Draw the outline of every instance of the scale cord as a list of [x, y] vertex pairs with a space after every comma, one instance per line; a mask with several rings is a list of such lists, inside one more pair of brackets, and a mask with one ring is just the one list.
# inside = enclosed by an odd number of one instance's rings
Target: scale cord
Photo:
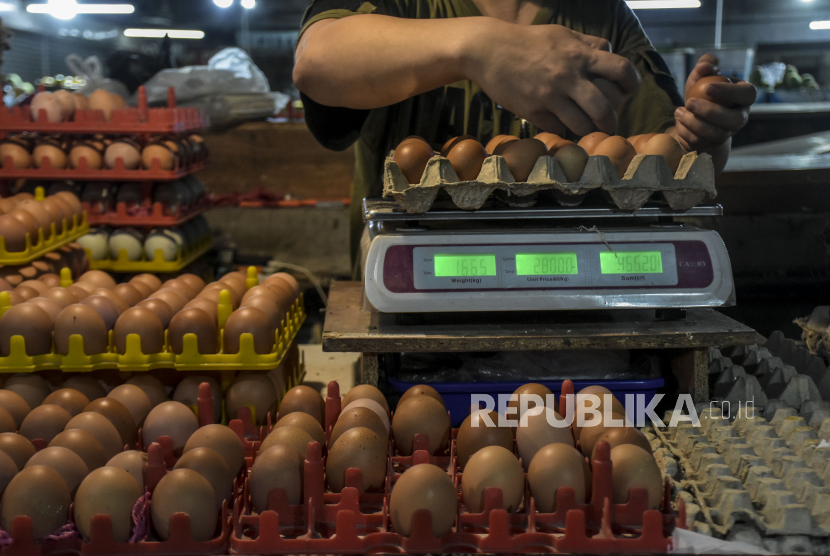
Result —
[[616, 253], [606, 239], [603, 232], [597, 228], [596, 224], [590, 228], [581, 225], [578, 227], [578, 231], [595, 232], [597, 233], [600, 239], [611, 252], [615, 254], [615, 258], [619, 258]]

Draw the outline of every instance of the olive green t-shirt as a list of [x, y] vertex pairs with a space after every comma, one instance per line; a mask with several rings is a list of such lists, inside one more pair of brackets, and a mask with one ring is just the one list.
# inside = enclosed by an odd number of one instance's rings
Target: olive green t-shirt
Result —
[[[323, 146], [335, 150], [344, 150], [354, 143], [356, 162], [352, 193], [351, 246], [354, 261], [362, 228], [362, 198], [382, 195], [382, 171], [384, 158], [401, 140], [411, 135], [422, 136], [437, 150], [450, 138], [465, 134], [475, 136], [484, 144], [494, 135], [507, 134], [519, 135], [520, 122], [514, 115], [494, 104], [477, 85], [469, 81], [463, 81], [421, 94], [391, 106], [370, 110], [322, 106], [303, 94], [307, 124], [312, 133]], [[629, 59], [637, 68], [642, 80], [640, 90], [625, 106], [619, 116], [618, 134], [626, 136], [663, 131], [674, 124], [674, 110], [683, 103], [676, 84], [665, 63], [648, 40], [637, 18], [623, 0], [543, 0], [533, 25], [557, 24], [585, 34], [604, 38], [609, 41], [613, 52]], [[472, 0], [375, 0], [371, 2], [359, 0], [313, 0], [305, 14], [301, 33], [317, 21], [371, 13], [411, 19], [429, 19], [482, 16]]]

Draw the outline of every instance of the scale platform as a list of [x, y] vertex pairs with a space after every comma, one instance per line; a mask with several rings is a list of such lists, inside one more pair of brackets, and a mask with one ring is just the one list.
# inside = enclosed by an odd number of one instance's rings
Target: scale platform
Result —
[[525, 311], [556, 311], [626, 309], [653, 309], [662, 310], [733, 306], [736, 300], [729, 256], [718, 233], [675, 222], [675, 217], [721, 216], [721, 205], [703, 206], [680, 212], [661, 205], [647, 206], [632, 212], [609, 207], [536, 207], [528, 209], [492, 209], [475, 211], [437, 210], [422, 214], [408, 214], [398, 209], [394, 202], [381, 199], [365, 199], [364, 216], [369, 228], [370, 244], [365, 261], [364, 283], [366, 298], [378, 312], [396, 314]]

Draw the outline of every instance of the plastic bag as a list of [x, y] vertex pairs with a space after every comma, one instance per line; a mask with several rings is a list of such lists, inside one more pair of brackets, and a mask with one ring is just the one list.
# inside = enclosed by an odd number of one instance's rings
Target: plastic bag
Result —
[[158, 73], [145, 84], [149, 104], [165, 104], [168, 88], [172, 86], [175, 90], [177, 101], [183, 104], [201, 97], [216, 95], [226, 95], [264, 93], [270, 93], [268, 81], [264, 74], [254, 63], [245, 51], [234, 47], [223, 49], [211, 58], [206, 66], [189, 66], [181, 68], [164, 70]]
[[103, 77], [103, 67], [99, 58], [94, 56], [84, 59], [78, 54], [69, 54], [65, 60], [67, 65], [73, 75], [81, 77], [86, 81], [86, 85], [77, 92], [87, 95], [98, 89], [104, 89], [112, 93], [117, 94], [127, 100], [130, 96], [129, 91], [125, 85], [119, 81]]

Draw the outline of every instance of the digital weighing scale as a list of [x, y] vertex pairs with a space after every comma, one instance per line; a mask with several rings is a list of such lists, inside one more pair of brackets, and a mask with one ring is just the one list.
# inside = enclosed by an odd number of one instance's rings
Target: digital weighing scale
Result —
[[422, 214], [406, 214], [391, 201], [367, 198], [364, 202], [364, 216], [369, 228], [371, 242], [365, 261], [364, 283], [366, 298], [381, 313], [441, 313], [495, 311], [547, 311], [621, 309], [674, 309], [734, 306], [735, 294], [729, 255], [718, 233], [673, 222], [675, 216], [722, 216], [722, 206], [702, 206], [678, 213], [664, 206], [647, 206], [632, 212], [609, 207], [563, 207], [467, 211], [437, 210]]

